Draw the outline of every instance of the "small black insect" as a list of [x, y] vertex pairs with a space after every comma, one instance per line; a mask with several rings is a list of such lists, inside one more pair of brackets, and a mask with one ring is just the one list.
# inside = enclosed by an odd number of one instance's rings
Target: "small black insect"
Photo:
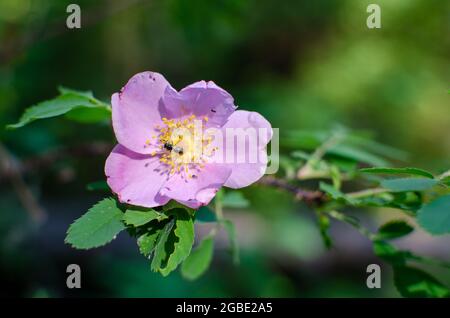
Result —
[[173, 147], [172, 143], [168, 142], [164, 143], [164, 148], [170, 151], [174, 148]]

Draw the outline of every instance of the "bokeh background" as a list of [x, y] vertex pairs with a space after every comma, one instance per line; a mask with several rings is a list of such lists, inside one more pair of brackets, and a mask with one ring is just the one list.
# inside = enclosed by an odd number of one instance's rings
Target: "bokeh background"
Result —
[[[449, 105], [450, 53], [450, 2], [437, 0], [354, 1], [348, 0], [285, 1], [273, 0], [162, 1], [2, 0], [0, 4], [0, 127], [15, 122], [26, 107], [54, 96], [59, 85], [82, 90], [93, 90], [96, 96], [106, 101], [135, 73], [145, 70], [159, 71], [178, 89], [200, 79], [212, 80], [233, 94], [239, 107], [260, 112], [283, 132], [296, 129], [328, 129], [336, 124], [373, 132], [378, 140], [408, 152], [407, 164], [440, 173], [450, 167], [450, 109]], [[294, 204], [288, 194], [260, 187], [247, 189], [243, 194], [252, 203], [250, 208], [225, 210], [226, 215], [236, 222], [241, 252], [240, 266], [234, 266], [227, 252], [227, 237], [220, 234], [211, 268], [199, 281], [187, 282], [177, 272], [165, 278], [151, 272], [148, 262], [139, 255], [135, 242], [123, 233], [109, 246], [89, 251], [77, 251], [64, 244], [65, 231], [72, 222], [105, 194], [86, 190], [86, 184], [103, 178], [103, 164], [114, 137], [109, 125], [83, 125], [61, 119], [52, 119], [34, 123], [16, 131], [0, 130], [2, 163], [0, 173], [0, 283], [2, 296], [43, 297], [108, 296], [116, 297], [233, 296], [350, 297], [398, 297], [387, 267], [383, 267], [383, 284], [380, 290], [370, 290], [365, 286], [367, 264], [380, 262], [372, 253], [370, 243], [346, 225], [333, 224], [334, 249], [326, 251], [312, 215], [303, 204]], [[448, 237], [432, 237], [418, 231], [398, 243], [425, 255], [449, 259], [450, 242]], [[82, 290], [66, 289], [66, 266], [73, 262], [82, 267]], [[82, 29], [66, 29], [66, 5], [77, 2], [82, 8]], [[382, 11], [382, 29], [368, 29], [366, 7], [371, 2], [379, 3]], [[369, 227], [397, 215], [394, 210], [364, 211]], [[448, 284], [450, 280], [448, 272], [431, 272]], [[197, 229], [200, 237], [208, 228], [201, 224]], [[60, 149], [73, 149], [67, 154]]]

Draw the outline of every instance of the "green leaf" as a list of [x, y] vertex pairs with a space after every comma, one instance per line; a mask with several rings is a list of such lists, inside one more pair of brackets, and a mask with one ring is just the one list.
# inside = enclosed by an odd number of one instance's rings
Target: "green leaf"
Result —
[[379, 143], [373, 140], [373, 136], [365, 131], [350, 131], [344, 128], [337, 131], [303, 131], [305, 130], [289, 131], [282, 139], [283, 145], [290, 147], [312, 150], [318, 147], [331, 137], [331, 135], [337, 132], [343, 135], [343, 140], [334, 148], [327, 152], [327, 154], [333, 154], [360, 162], [366, 162], [378, 166], [386, 164], [376, 164], [385, 161], [384, 157], [402, 160], [406, 159], [407, 155], [404, 151]]
[[395, 247], [387, 242], [375, 240], [373, 243], [374, 254], [389, 263], [396, 266], [401, 266], [405, 265], [408, 260], [413, 260], [417, 258], [415, 255], [408, 251], [399, 250]]
[[426, 230], [432, 234], [443, 234], [450, 233], [450, 195], [447, 195], [440, 197], [429, 203], [424, 205], [418, 212], [418, 221], [421, 226]]
[[113, 198], [106, 198], [90, 208], [88, 212], [78, 219], [69, 227], [65, 241], [67, 243], [78, 249], [88, 249], [98, 247], [106, 244], [113, 240], [119, 232], [126, 228], [122, 221], [123, 214], [121, 210], [118, 208], [117, 203]]
[[365, 150], [358, 148], [354, 146], [342, 144], [339, 144], [329, 149], [327, 153], [332, 154], [351, 159], [355, 160], [359, 162], [365, 163], [377, 166], [384, 166], [384, 165], [388, 166], [389, 162], [383, 158], [377, 155], [371, 153]]
[[332, 246], [332, 240], [328, 232], [329, 232], [330, 226], [330, 220], [328, 216], [322, 213], [318, 213], [318, 221], [320, 233], [324, 243], [327, 249], [330, 249]]
[[184, 278], [191, 280], [194, 280], [201, 276], [209, 267], [212, 260], [214, 245], [214, 235], [209, 235], [201, 241], [197, 248], [193, 249], [193, 250], [183, 263], [181, 267], [181, 272]]
[[89, 124], [90, 123], [95, 123], [104, 121], [104, 122], [108, 121], [111, 117], [111, 110], [107, 107], [76, 107], [65, 115], [66, 118], [77, 122]]
[[[18, 123], [6, 126], [9, 129], [14, 129], [22, 127], [36, 120], [54, 117], [66, 114], [73, 111], [75, 113], [71, 115], [73, 119], [77, 119], [87, 121], [91, 111], [93, 111], [91, 121], [94, 117], [97, 121], [100, 117], [101, 120], [110, 118], [111, 114], [111, 110], [110, 106], [92, 97], [92, 94], [88, 92], [77, 92], [69, 89], [61, 88], [60, 90], [61, 94], [53, 99], [39, 103], [27, 109], [21, 117]], [[84, 111], [77, 111], [81, 109]]]
[[296, 150], [292, 152], [291, 155], [293, 158], [300, 159], [306, 161], [307, 161], [311, 158], [311, 154], [308, 153], [300, 150]]
[[378, 167], [375, 167], [371, 168], [367, 168], [361, 169], [358, 171], [365, 173], [387, 174], [401, 174], [416, 175], [421, 176], [432, 179], [435, 177], [429, 172], [418, 168], [409, 167], [403, 168], [398, 168]]
[[[151, 264], [151, 269], [154, 271], [160, 271], [160, 269], [166, 265], [168, 257], [173, 251], [173, 239], [169, 239], [173, 228], [175, 224], [175, 220], [173, 217], [163, 228], [158, 234], [155, 244], [154, 249], [154, 253], [153, 258]], [[147, 250], [144, 246], [144, 252]]]
[[191, 215], [194, 215], [195, 211], [194, 209], [187, 207], [181, 204], [174, 200], [170, 200], [166, 205], [164, 205], [162, 210], [163, 212], [167, 212], [174, 209], [182, 209], [186, 211]]
[[450, 187], [450, 176], [446, 176], [440, 180], [440, 182]]
[[450, 297], [450, 290], [436, 279], [427, 273], [416, 268], [403, 266], [394, 266], [394, 283], [400, 293], [403, 297], [421, 297], [419, 298], [428, 297]]
[[353, 205], [357, 203], [357, 201], [350, 197], [345, 195], [345, 194], [338, 190], [333, 186], [323, 182], [320, 182], [319, 186], [321, 190], [328, 194], [332, 199], [337, 200], [342, 200], [348, 202], [348, 203]]
[[94, 99], [93, 92], [91, 91], [81, 91], [68, 88], [63, 86], [59, 86], [58, 88], [58, 92], [62, 95], [67, 94], [73, 94], [77, 95], [82, 96], [89, 99]]
[[177, 208], [170, 210], [171, 221], [163, 228], [162, 232], [158, 237], [155, 248], [154, 255], [151, 266], [154, 271], [159, 271], [163, 276], [167, 276], [171, 272], [176, 269], [179, 264], [185, 260], [190, 253], [194, 240], [194, 229], [192, 217], [186, 209]]
[[416, 191], [422, 191], [427, 190], [438, 184], [438, 180], [426, 178], [400, 178], [396, 179], [387, 179], [382, 181], [381, 186], [385, 188], [395, 192]]
[[167, 216], [152, 209], [143, 209], [139, 210], [135, 209], [127, 209], [124, 214], [123, 217], [124, 222], [128, 225], [131, 225], [135, 227], [141, 226], [148, 223], [153, 220], [157, 220], [160, 221], [167, 218]]
[[376, 238], [381, 240], [386, 239], [392, 239], [401, 237], [406, 235], [410, 233], [414, 230], [414, 228], [404, 221], [398, 220], [394, 221], [392, 221], [385, 224], [381, 226], [376, 236]]
[[137, 239], [137, 243], [139, 248], [139, 250], [144, 256], [149, 257], [151, 253], [152, 253], [155, 247], [158, 236], [160, 233], [159, 229], [152, 229], [151, 231], [142, 235]]
[[342, 177], [338, 167], [334, 165], [331, 165], [330, 168], [330, 174], [332, 181], [334, 189], [335, 187], [338, 191], [341, 187], [342, 183]]
[[222, 203], [223, 207], [234, 208], [245, 208], [249, 206], [249, 201], [245, 198], [241, 192], [237, 191], [232, 191], [234, 192], [226, 192], [223, 197]]
[[215, 213], [208, 207], [207, 206], [203, 206], [195, 212], [195, 220], [199, 222], [204, 222], [206, 223], [211, 222], [215, 222], [217, 221], [217, 217]]
[[222, 220], [222, 224], [229, 237], [230, 249], [234, 264], [238, 264], [240, 259], [239, 254], [239, 246], [237, 240], [236, 230], [234, 224], [229, 220]]

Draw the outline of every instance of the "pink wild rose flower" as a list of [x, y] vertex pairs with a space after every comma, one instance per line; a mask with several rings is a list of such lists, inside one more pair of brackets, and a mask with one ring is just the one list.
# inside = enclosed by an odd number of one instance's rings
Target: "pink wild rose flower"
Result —
[[121, 91], [112, 95], [112, 119], [113, 127], [118, 143], [106, 160], [105, 171], [109, 187], [117, 194], [120, 201], [129, 204], [146, 207], [162, 206], [172, 199], [184, 205], [195, 209], [208, 204], [222, 186], [236, 189], [250, 185], [262, 177], [267, 167], [267, 152], [266, 147], [272, 136], [272, 129], [270, 123], [258, 113], [238, 110], [231, 95], [211, 81], [201, 81], [190, 85], [177, 92], [160, 73], [142, 72], [132, 77]]

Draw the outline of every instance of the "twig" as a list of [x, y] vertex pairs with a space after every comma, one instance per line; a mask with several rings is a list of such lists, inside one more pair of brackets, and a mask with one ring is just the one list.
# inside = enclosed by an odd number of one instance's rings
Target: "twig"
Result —
[[5, 172], [12, 184], [13, 188], [22, 204], [25, 208], [34, 222], [41, 223], [46, 217], [46, 213], [43, 208], [42, 209], [37, 200], [34, 196], [31, 190], [25, 182], [22, 175], [19, 162], [12, 156], [4, 146], [0, 142], [0, 148], [1, 170]]
[[320, 204], [326, 201], [326, 194], [320, 191], [305, 190], [298, 187], [290, 183], [283, 179], [279, 179], [271, 176], [266, 176], [262, 178], [257, 182], [260, 184], [277, 188], [282, 189], [289, 192], [293, 194], [296, 200], [304, 201], [308, 204]]

